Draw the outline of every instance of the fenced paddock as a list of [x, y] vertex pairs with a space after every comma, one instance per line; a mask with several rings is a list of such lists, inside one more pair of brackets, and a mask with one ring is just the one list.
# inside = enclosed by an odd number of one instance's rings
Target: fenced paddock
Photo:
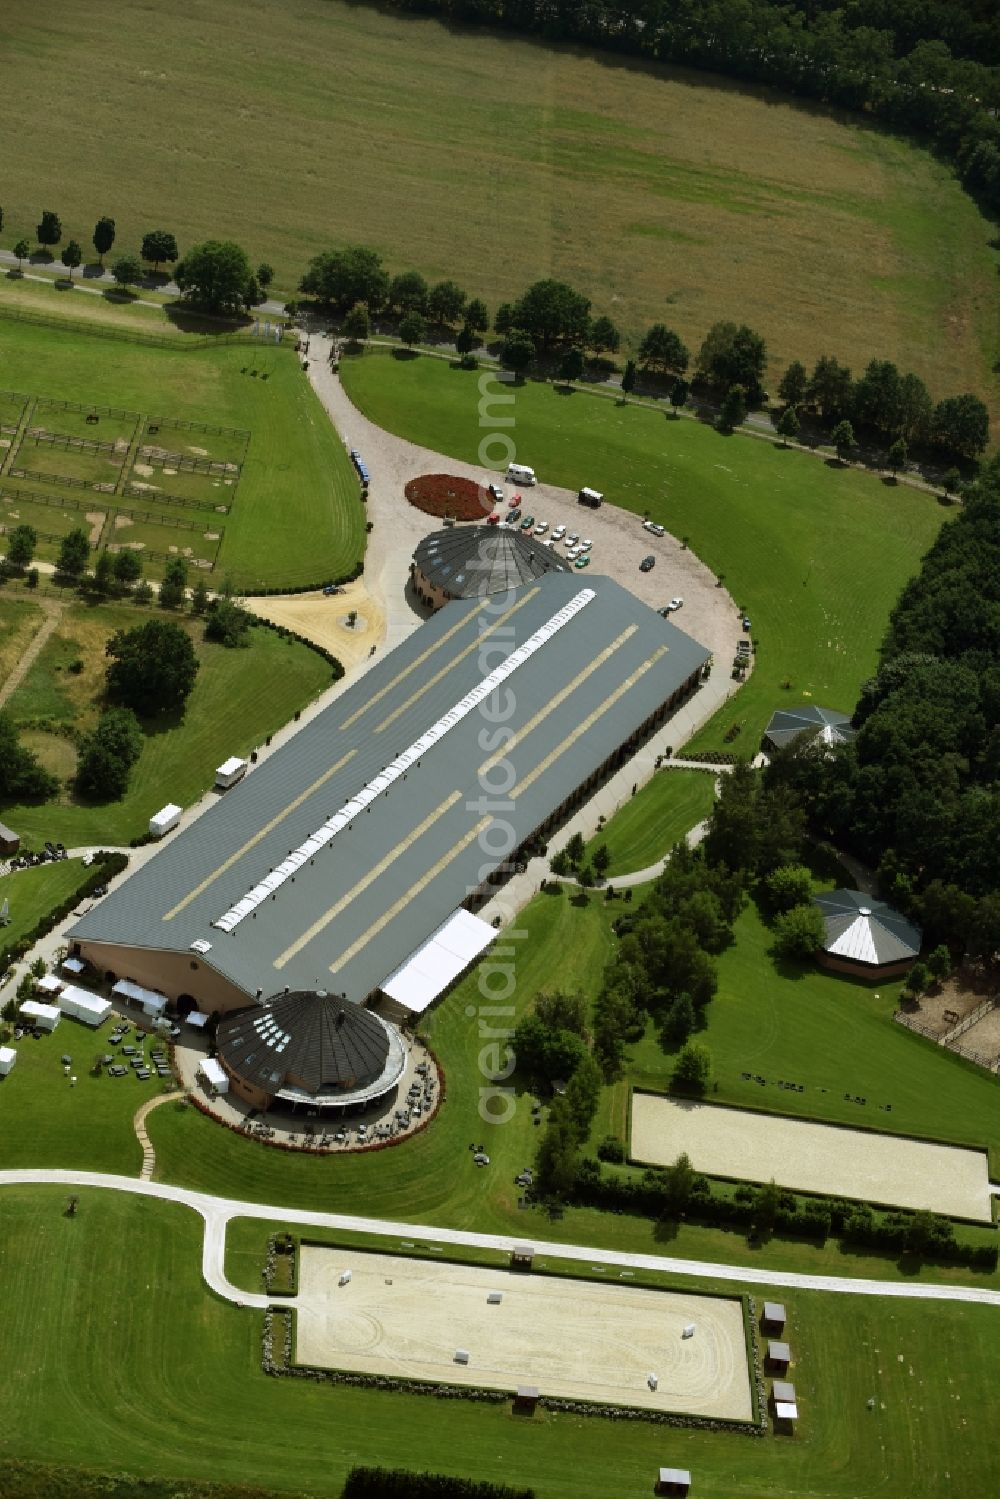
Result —
[[[543, 1396], [625, 1405], [719, 1419], [752, 1420], [753, 1409], [741, 1303], [738, 1299], [649, 1290], [615, 1281], [591, 1282], [302, 1244], [300, 1251], [296, 1363], [390, 1377], [514, 1391], [519, 1384], [537, 1385]], [[469, 1352], [468, 1364], [454, 1361], [459, 1349]], [[697, 1329], [690, 1338], [681, 1336], [690, 1323]], [[491, 1305], [487, 1298], [498, 1291], [503, 1300]], [[345, 1269], [352, 1273], [348, 1284], [339, 1283]], [[657, 1375], [657, 1390], [650, 1389], [649, 1374]]]
[[926, 1209], [957, 1218], [987, 1222], [992, 1221], [987, 1152], [886, 1134], [635, 1092], [631, 1112], [631, 1156], [643, 1164], [668, 1165], [686, 1152], [696, 1170], [723, 1177], [755, 1181], [774, 1181], [789, 1188], [910, 1209]]

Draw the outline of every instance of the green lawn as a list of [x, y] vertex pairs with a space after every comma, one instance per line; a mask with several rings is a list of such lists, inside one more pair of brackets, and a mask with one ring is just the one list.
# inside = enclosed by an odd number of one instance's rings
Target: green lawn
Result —
[[[143, 1156], [133, 1129], [133, 1116], [141, 1103], [163, 1091], [162, 1079], [137, 1080], [132, 1069], [122, 1078], [91, 1074], [95, 1059], [115, 1050], [108, 1045], [109, 1024], [94, 1029], [64, 1016], [54, 1032], [36, 1040], [28, 1036], [12, 1043], [17, 1051], [17, 1061], [11, 1073], [0, 1081], [0, 1163], [5, 1170], [20, 1167], [78, 1169], [138, 1176]], [[76, 1085], [71, 1087], [60, 1060], [64, 1054], [71, 1056]]]
[[[183, 716], [149, 721], [141, 757], [133, 769], [129, 789], [122, 801], [105, 805], [80, 804], [66, 791], [55, 803], [5, 806], [2, 816], [33, 844], [48, 839], [76, 848], [95, 843], [122, 844], [146, 831], [150, 816], [170, 798], [186, 806], [213, 784], [215, 767], [230, 754], [245, 754], [288, 721], [331, 682], [329, 665], [311, 649], [261, 626], [251, 629], [249, 648], [231, 650], [202, 640], [203, 625], [190, 617], [181, 621], [195, 642], [201, 667]], [[89, 729], [98, 715], [106, 665], [105, 641], [117, 629], [133, 627], [150, 617], [151, 611], [117, 604], [73, 604], [7, 704], [12, 717], [20, 723], [50, 720]], [[84, 668], [77, 675], [70, 666], [80, 660]]]
[[260, 1316], [221, 1302], [207, 1293], [200, 1279], [201, 1222], [185, 1209], [85, 1190], [74, 1219], [64, 1217], [64, 1190], [1, 1188], [0, 1251], [6, 1294], [0, 1341], [0, 1389], [5, 1409], [0, 1458], [36, 1459], [149, 1476], [243, 1482], [335, 1499], [351, 1464], [387, 1462], [532, 1486], [541, 1499], [637, 1499], [649, 1493], [656, 1468], [667, 1461], [692, 1468], [700, 1493], [712, 1499], [770, 1499], [777, 1493], [832, 1499], [877, 1493], [891, 1499], [956, 1492], [987, 1493], [1000, 1460], [995, 1424], [984, 1418], [1000, 1375], [995, 1309], [784, 1292], [802, 1415], [795, 1439], [765, 1439], [553, 1414], [513, 1421], [507, 1407], [265, 1378], [259, 1367]]
[[[33, 395], [127, 409], [132, 412], [247, 430], [252, 436], [234, 500], [230, 488], [199, 479], [193, 484], [220, 504], [233, 502], [228, 514], [157, 504], [154, 492], [121, 500], [124, 510], [162, 508], [167, 527], [151, 544], [160, 550], [191, 546], [194, 554], [213, 556], [217, 545], [180, 530], [169, 536], [169, 521], [180, 519], [222, 536], [216, 570], [206, 576], [210, 587], [228, 577], [238, 588], [281, 590], [349, 574], [364, 552], [364, 515], [356, 478], [344, 448], [302, 371], [292, 346], [228, 345], [193, 349], [178, 335], [176, 350], [90, 335], [85, 317], [58, 329], [0, 319], [5, 386]], [[32, 446], [25, 454], [39, 472], [89, 475], [96, 460]], [[170, 492], [184, 492], [189, 477], [155, 474], [147, 480]], [[180, 435], [186, 447], [208, 447], [212, 435], [169, 429], [171, 443]], [[114, 510], [114, 496], [94, 494], [92, 510]], [[161, 312], [152, 313], [152, 330], [165, 334], [170, 324]], [[58, 412], [45, 411], [45, 424], [58, 431]], [[4, 491], [27, 484], [14, 478], [3, 480]], [[163, 564], [151, 562], [147, 571], [158, 577]], [[0, 280], [0, 299], [9, 298], [8, 283]], [[109, 311], [102, 326], [113, 328], [116, 320]], [[63, 528], [38, 521], [39, 529], [59, 531]], [[118, 539], [133, 539], [126, 525]], [[97, 297], [83, 300], [103, 308]], [[116, 533], [110, 522], [104, 539]]]
[[74, 859], [51, 863], [13, 872], [0, 879], [0, 906], [5, 901], [9, 902], [9, 924], [0, 929], [0, 945], [9, 946], [21, 939], [45, 915], [80, 887], [91, 872], [80, 860]]
[[714, 801], [715, 781], [711, 774], [701, 771], [672, 769], [659, 771], [634, 797], [628, 800], [587, 846], [586, 862], [600, 844], [605, 844], [612, 858], [607, 877], [612, 882], [618, 876], [646, 868], [656, 863], [693, 828], [708, 816]]
[[[862, 680], [874, 670], [890, 608], [938, 531], [944, 511], [934, 498], [854, 470], [836, 469], [809, 455], [746, 437], [725, 437], [693, 420], [669, 421], [663, 413], [583, 393], [562, 396], [550, 385], [530, 383], [517, 389], [512, 409], [518, 452], [545, 480], [574, 489], [585, 482], [602, 490], [611, 502], [655, 519], [692, 548], [751, 616], [758, 647], [754, 669], [746, 685], [686, 748], [693, 753], [722, 748], [724, 732], [733, 721], [745, 724], [736, 746], [753, 754], [773, 709], [806, 700], [851, 712]], [[478, 376], [453, 369], [446, 361], [370, 355], [342, 361], [344, 388], [367, 416], [392, 432], [474, 463], [480, 441]]]
[[[292, 294], [310, 255], [356, 239], [382, 250], [394, 272], [413, 265], [432, 280], [450, 276], [495, 307], [541, 276], [556, 276], [578, 286], [633, 339], [654, 320], [668, 321], [695, 349], [714, 320], [746, 322], [765, 333], [777, 367], [829, 351], [857, 369], [877, 355], [919, 372], [938, 397], [973, 388], [992, 399], [991, 364], [998, 354], [993, 230], [960, 189], [948, 164], [866, 122], [712, 76], [379, 9], [320, 0], [188, 0], [181, 27], [170, 9], [122, 7], [118, 0], [91, 0], [85, 27], [70, 0], [50, 0], [40, 13], [24, 6], [5, 21], [4, 99], [10, 119], [32, 121], [38, 113], [38, 68], [45, 69], [44, 129], [23, 129], [4, 163], [4, 244], [34, 233], [41, 200], [52, 202], [89, 257], [97, 213], [117, 219], [116, 257], [162, 221], [177, 234], [182, 252], [198, 239], [232, 237], [276, 269], [275, 291]], [[95, 149], [77, 150], [81, 120]]]
[[[812, 964], [776, 968], [769, 954], [770, 935], [755, 907], [750, 904], [736, 923], [734, 945], [719, 958], [719, 991], [707, 1010], [707, 1027], [701, 1038], [711, 1051], [718, 1088], [711, 1101], [744, 1105], [852, 1125], [990, 1147], [995, 1177], [1000, 1177], [1000, 1079], [892, 1022], [902, 981], [873, 986], [824, 972]], [[671, 1063], [652, 1036], [631, 1050], [630, 1080], [636, 1085], [664, 1089]], [[774, 1086], [778, 1080], [801, 1082], [807, 1091], [797, 1094]], [[741, 1078], [744, 1070], [769, 1080], [764, 1086]], [[847, 1100], [844, 1093], [868, 1099], [864, 1107]], [[891, 1114], [876, 1106], [889, 1103]]]

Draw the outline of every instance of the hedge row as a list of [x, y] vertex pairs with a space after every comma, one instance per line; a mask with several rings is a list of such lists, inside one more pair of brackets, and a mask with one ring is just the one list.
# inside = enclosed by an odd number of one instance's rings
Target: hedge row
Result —
[[285, 585], [269, 587], [238, 584], [238, 592], [245, 597], [267, 597], [273, 594], [282, 596], [316, 591], [332, 585], [343, 585], [356, 580], [363, 574], [365, 560], [361, 557], [349, 571], [334, 578], [328, 577], [297, 585]]
[[349, 1473], [342, 1491], [342, 1499], [534, 1499], [534, 1489], [516, 1489], [489, 1481], [455, 1477], [440, 1474], [374, 1467], [355, 1466]]
[[68, 915], [78, 903], [127, 867], [129, 858], [122, 853], [100, 850], [93, 855], [90, 874], [79, 888], [41, 918], [33, 927], [14, 943], [0, 949], [0, 972], [4, 972], [16, 961], [22, 957]]
[[[832, 1234], [848, 1245], [898, 1253], [912, 1252], [912, 1237], [917, 1214], [898, 1211], [879, 1213], [862, 1203], [822, 1197], [799, 1198], [786, 1190], [765, 1227], [784, 1237], [799, 1237], [823, 1243]], [[612, 1177], [604, 1174], [595, 1161], [583, 1160], [577, 1175], [573, 1196], [577, 1204], [657, 1218], [664, 1216], [664, 1185], [656, 1172], [648, 1171], [641, 1177]], [[683, 1217], [689, 1222], [748, 1230], [756, 1226], [763, 1230], [757, 1189], [741, 1184], [730, 1196], [702, 1178], [685, 1206]], [[933, 1224], [937, 1232], [921, 1252], [921, 1257], [934, 1263], [964, 1265], [990, 1274], [997, 1269], [998, 1245], [969, 1245], [956, 1240], [951, 1222], [934, 1217]]]

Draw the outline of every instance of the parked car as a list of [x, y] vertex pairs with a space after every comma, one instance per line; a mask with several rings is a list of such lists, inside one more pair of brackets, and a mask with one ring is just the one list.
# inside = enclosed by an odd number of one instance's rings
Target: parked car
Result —
[[661, 525], [652, 521], [647, 520], [642, 523], [645, 530], [658, 537], [665, 536], [665, 528]]
[[552, 533], [552, 539], [556, 541], [560, 540], [566, 535], [566, 529], [565, 525], [560, 525], [555, 527]]
[[579, 543], [579, 533], [571, 532], [565, 536], [565, 544], [567, 548], [575, 546]]
[[749, 633], [752, 627], [750, 617], [744, 616], [742, 620], [742, 627], [745, 632]]
[[534, 528], [534, 534], [541, 537], [548, 529], [548, 523], [542, 519]]
[[502, 503], [504, 498], [504, 491], [498, 483], [492, 482], [487, 485], [490, 494], [494, 497], [497, 502]]
[[640, 564], [640, 571], [645, 572], [651, 571], [655, 565], [655, 556], [649, 555], [644, 558]]
[[585, 538], [580, 541], [579, 545], [581, 551], [589, 551], [592, 549], [593, 543], [592, 539], [588, 538]]
[[333, 596], [343, 594], [345, 590], [342, 586], [330, 584], [323, 588], [323, 592], [324, 596]]
[[508, 517], [508, 523], [513, 524], [519, 520], [521, 516], [521, 511], [519, 507], [516, 507], [509, 512]]
[[684, 601], [682, 597], [675, 597], [670, 600], [669, 608], [671, 612], [678, 610], [683, 606]]
[[511, 507], [520, 505], [522, 501], [522, 497], [518, 492], [509, 497], [508, 503]]
[[521, 521], [520, 526], [523, 531], [529, 531], [535, 526], [535, 519], [533, 515], [527, 515]]
[[486, 519], [486, 524], [494, 526], [499, 524], [500, 518], [499, 513], [494, 511]]
[[590, 563], [591, 559], [589, 555], [584, 554], [579, 556], [575, 559], [574, 566], [578, 569], [586, 568]]

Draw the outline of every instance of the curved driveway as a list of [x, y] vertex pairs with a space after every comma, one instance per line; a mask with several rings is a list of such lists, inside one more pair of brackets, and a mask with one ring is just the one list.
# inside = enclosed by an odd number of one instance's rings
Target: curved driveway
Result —
[[[295, 1298], [273, 1298], [234, 1287], [225, 1276], [225, 1248], [227, 1225], [232, 1218], [242, 1217], [312, 1228], [318, 1227], [462, 1247], [509, 1252], [521, 1238], [341, 1214], [326, 1213], [226, 1199], [180, 1187], [100, 1173], [53, 1169], [0, 1170], [0, 1185], [50, 1185], [112, 1189], [180, 1204], [200, 1213], [205, 1223], [202, 1264], [203, 1276], [209, 1288], [227, 1300], [246, 1308], [287, 1307]], [[736, 1282], [743, 1285], [1000, 1306], [1000, 1289], [820, 1276], [558, 1243], [532, 1238], [536, 1251], [548, 1258]]]

